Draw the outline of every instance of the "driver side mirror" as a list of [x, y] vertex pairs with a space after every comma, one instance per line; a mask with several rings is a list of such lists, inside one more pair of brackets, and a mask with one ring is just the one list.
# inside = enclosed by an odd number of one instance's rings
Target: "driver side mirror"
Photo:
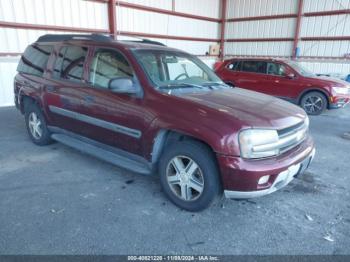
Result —
[[112, 92], [122, 94], [135, 94], [137, 93], [137, 89], [132, 79], [128, 77], [118, 77], [120, 78], [115, 78], [110, 80], [109, 84], [109, 88]]
[[297, 76], [293, 73], [288, 73], [286, 76], [286, 78], [291, 79], [293, 79]]

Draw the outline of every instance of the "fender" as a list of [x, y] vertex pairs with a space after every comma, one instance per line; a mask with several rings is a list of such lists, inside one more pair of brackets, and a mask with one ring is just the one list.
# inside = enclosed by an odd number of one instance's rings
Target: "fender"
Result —
[[163, 120], [157, 119], [154, 119], [145, 133], [143, 139], [143, 152], [144, 158], [153, 163], [156, 163], [161, 155], [163, 149], [167, 142], [174, 140], [180, 140], [184, 137], [192, 138], [201, 142], [205, 144], [212, 149], [213, 153], [224, 153], [226, 145], [223, 143], [225, 136], [221, 134], [214, 129], [209, 127], [201, 126], [200, 132], [198, 128], [191, 129], [183, 127], [190, 125], [184, 125], [181, 121], [176, 123], [176, 127], [171, 120], [167, 123]]

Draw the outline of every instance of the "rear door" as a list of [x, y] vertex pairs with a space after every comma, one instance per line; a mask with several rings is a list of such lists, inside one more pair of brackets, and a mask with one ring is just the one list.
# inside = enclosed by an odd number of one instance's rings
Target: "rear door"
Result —
[[233, 86], [237, 86], [237, 84], [236, 83], [240, 76], [240, 67], [242, 62], [240, 61], [231, 61], [224, 66], [220, 67], [217, 72], [217, 73], [224, 82], [228, 84]]
[[243, 88], [248, 89], [259, 92], [265, 93], [266, 91], [266, 86], [268, 83], [268, 78], [266, 74], [266, 68], [267, 64], [265, 61], [261, 61], [245, 60], [247, 61], [242, 61], [239, 69], [239, 73], [236, 82], [236, 86]]
[[83, 113], [83, 100], [86, 99], [87, 93], [86, 89], [87, 85], [84, 74], [89, 50], [89, 46], [67, 45], [66, 45], [56, 47], [55, 54], [55, 58], [53, 65], [51, 65], [51, 79], [50, 83], [46, 88], [45, 98], [47, 109], [50, 115], [52, 125], [81, 135], [86, 135], [90, 132], [93, 132], [89, 126], [79, 120], [77, 116]]

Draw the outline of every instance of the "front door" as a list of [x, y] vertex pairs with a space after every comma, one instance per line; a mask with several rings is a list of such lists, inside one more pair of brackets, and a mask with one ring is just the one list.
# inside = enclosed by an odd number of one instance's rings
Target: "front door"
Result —
[[130, 64], [127, 60], [117, 49], [105, 48], [95, 48], [91, 62], [88, 67], [89, 73], [89, 86], [87, 89], [87, 96], [83, 101], [84, 114], [88, 116], [90, 123], [95, 125], [97, 131], [88, 135], [94, 139], [103, 142], [135, 154], [142, 155], [142, 145], [141, 140], [144, 132], [154, 118], [150, 112], [144, 107], [142, 95], [139, 95], [113, 92], [109, 87], [111, 80], [118, 78], [130, 78], [142, 94], [142, 89], [139, 84], [136, 76]]
[[268, 76], [269, 80], [269, 88], [267, 92], [268, 94], [282, 98], [287, 100], [291, 100], [295, 97], [293, 95], [298, 87], [297, 81], [294, 80], [296, 79], [290, 78], [289, 79], [288, 74], [292, 73], [289, 68], [282, 64], [277, 62], [268, 62], [267, 69]]

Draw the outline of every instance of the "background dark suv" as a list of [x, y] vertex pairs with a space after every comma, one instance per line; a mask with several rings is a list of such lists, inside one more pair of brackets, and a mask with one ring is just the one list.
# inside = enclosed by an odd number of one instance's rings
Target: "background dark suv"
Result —
[[315, 152], [313, 142], [308, 133], [308, 119], [303, 110], [289, 103], [266, 95], [227, 86], [199, 59], [182, 51], [166, 47], [152, 41], [132, 42], [116, 41], [109, 37], [101, 35], [44, 35], [26, 49], [19, 64], [14, 87], [17, 106], [24, 115], [29, 135], [35, 144], [46, 145], [53, 139], [127, 169], [144, 174], [159, 174], [163, 190], [170, 200], [182, 208], [194, 211], [205, 209], [224, 189], [225, 197], [246, 198], [269, 194], [286, 185], [297, 175], [301, 174], [308, 166]]

